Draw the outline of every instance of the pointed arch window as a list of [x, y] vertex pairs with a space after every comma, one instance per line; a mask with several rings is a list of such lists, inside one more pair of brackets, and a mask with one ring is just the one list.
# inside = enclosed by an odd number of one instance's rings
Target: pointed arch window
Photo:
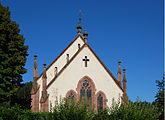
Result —
[[80, 89], [81, 87], [80, 92], [80, 99], [81, 103], [82, 101], [84, 104], [87, 99], [87, 103], [92, 106], [92, 101], [91, 103], [92, 98], [91, 93], [92, 95], [91, 91], [90, 87], [91, 87], [90, 83], [86, 80], [84, 80], [81, 82]]
[[97, 107], [98, 111], [101, 110], [103, 110], [103, 98], [101, 94], [99, 94], [99, 96], [97, 98]]
[[[85, 103], [86, 100], [89, 100], [87, 99], [88, 97], [87, 97], [87, 90], [89, 86], [89, 82], [87, 80], [85, 80], [81, 82], [80, 87], [81, 89], [80, 89], [80, 100], [82, 103]], [[90, 99], [90, 98], [89, 98]], [[88, 101], [87, 102], [88, 102]]]
[[77, 100], [77, 95], [75, 91], [73, 90], [69, 90], [66, 95], [67, 100], [68, 98], [69, 103], [72, 103], [73, 100]]
[[99, 111], [104, 109], [107, 108], [107, 101], [108, 101], [105, 94], [103, 93], [105, 92], [100, 91], [98, 93], [97, 91], [96, 98], [96, 102], [97, 106], [96, 104], [96, 110]]
[[91, 86], [87, 80], [82, 81], [82, 84], [80, 86], [81, 90], [80, 88], [80, 101], [85, 103], [86, 99], [87, 101], [87, 102], [91, 107], [92, 105], [92, 93]]
[[94, 101], [95, 91], [95, 87], [93, 81], [89, 78], [85, 76], [86, 77], [84, 77], [79, 81], [77, 89], [78, 95], [81, 102], [83, 103], [87, 102], [87, 104], [90, 104], [88, 105], [93, 106], [94, 102], [93, 99]]

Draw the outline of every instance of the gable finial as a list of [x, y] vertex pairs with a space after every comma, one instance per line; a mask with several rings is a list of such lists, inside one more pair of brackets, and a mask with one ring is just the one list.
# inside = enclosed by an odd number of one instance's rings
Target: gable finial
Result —
[[121, 62], [119, 59], [118, 64], [119, 64], [118, 71], [118, 80], [120, 85], [122, 86], [121, 83], [121, 64], [120, 66]]
[[121, 67], [120, 66], [121, 62], [119, 58], [118, 62], [119, 66], [118, 73], [122, 74], [121, 73]]
[[43, 77], [43, 78], [47, 78], [46, 71], [46, 65], [45, 60], [43, 66], [44, 66]]
[[35, 52], [34, 59], [34, 64], [33, 68], [36, 69], [37, 67], [37, 56]]
[[124, 66], [123, 72], [124, 76], [123, 74], [123, 81], [126, 82], [127, 82], [125, 72], [126, 70]]
[[43, 63], [44, 68], [46, 68], [46, 64], [44, 60], [44, 65]]
[[87, 45], [87, 38], [88, 34], [86, 28], [85, 31], [83, 35], [84, 37], [85, 42]]
[[78, 34], [82, 34], [82, 31], [81, 20], [82, 13], [80, 9], [79, 16], [79, 23], [77, 27], [76, 27], [78, 30]]

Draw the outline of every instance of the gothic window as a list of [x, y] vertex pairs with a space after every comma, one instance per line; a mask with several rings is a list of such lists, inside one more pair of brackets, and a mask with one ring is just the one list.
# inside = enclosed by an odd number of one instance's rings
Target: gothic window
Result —
[[96, 92], [94, 81], [93, 83], [92, 79], [87, 76], [84, 76], [84, 77], [80, 79], [77, 85], [77, 88], [76, 89], [78, 94], [77, 95], [77, 100], [78, 100], [82, 103], [84, 103], [84, 101], [93, 108], [96, 107], [93, 105], [97, 104], [94, 102], [96, 101], [95, 98], [95, 90]]
[[85, 80], [81, 82], [80, 89], [81, 87], [80, 92], [80, 101], [85, 102], [86, 99], [87, 101], [87, 102], [91, 107], [92, 105], [92, 97], [91, 86], [87, 80]]
[[99, 91], [98, 91], [96, 95], [96, 105], [97, 103], [96, 108], [98, 109], [95, 109], [99, 111], [104, 109], [107, 108], [107, 101], [108, 101], [105, 94], [103, 93], [105, 92]]
[[69, 90], [66, 95], [66, 97], [69, 103], [72, 103], [72, 101], [77, 99], [77, 95], [75, 91], [73, 90]]
[[97, 108], [98, 110], [102, 110], [103, 108], [103, 98], [101, 94], [99, 94], [99, 96], [97, 98]]

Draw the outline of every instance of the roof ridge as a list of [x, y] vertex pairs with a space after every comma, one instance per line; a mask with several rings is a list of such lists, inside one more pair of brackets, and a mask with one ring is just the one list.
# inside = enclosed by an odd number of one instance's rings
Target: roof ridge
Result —
[[86, 45], [85, 43], [73, 56], [69, 61], [68, 63], [64, 65], [64, 66], [60, 71], [49, 83], [46, 88], [47, 90], [49, 88], [52, 83], [57, 79], [55, 78], [59, 78], [58, 77], [64, 70], [74, 59]]
[[[84, 43], [85, 43], [84, 39], [79, 33], [70, 43], [57, 57], [55, 59], [46, 69], [46, 71], [60, 58], [60, 56], [62, 56], [65, 51], [75, 42], [73, 41], [77, 41], [76, 40], [79, 36]], [[36, 81], [42, 76], [43, 72], [38, 76], [40, 77], [37, 77]]]

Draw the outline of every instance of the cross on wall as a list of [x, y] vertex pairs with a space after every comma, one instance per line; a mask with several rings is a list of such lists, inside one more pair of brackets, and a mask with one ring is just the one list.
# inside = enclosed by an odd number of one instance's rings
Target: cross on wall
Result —
[[82, 60], [85, 61], [85, 67], [87, 67], [87, 63], [89, 60], [87, 57], [86, 55], [85, 58]]

